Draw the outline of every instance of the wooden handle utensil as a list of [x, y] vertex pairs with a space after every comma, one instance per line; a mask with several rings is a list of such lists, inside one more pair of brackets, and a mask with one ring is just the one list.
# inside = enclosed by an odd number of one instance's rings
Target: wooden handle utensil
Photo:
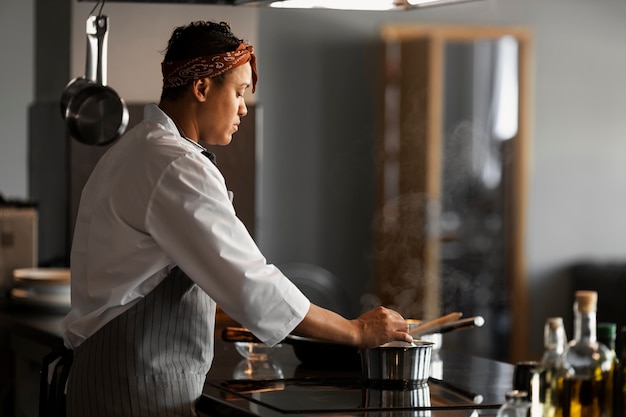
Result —
[[442, 326], [449, 323], [456, 321], [463, 315], [459, 312], [454, 312], [438, 318], [433, 320], [427, 321], [414, 328], [409, 331], [409, 333], [412, 337], [417, 338], [422, 335], [427, 334], [436, 333], [436, 331], [432, 331], [438, 329]]

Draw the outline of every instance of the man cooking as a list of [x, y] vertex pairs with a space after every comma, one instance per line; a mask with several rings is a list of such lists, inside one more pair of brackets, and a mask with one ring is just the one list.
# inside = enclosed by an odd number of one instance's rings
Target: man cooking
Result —
[[412, 341], [405, 320], [396, 312], [379, 307], [351, 320], [311, 303], [275, 266], [268, 264], [235, 212], [222, 175], [202, 144], [228, 145], [247, 111], [243, 93], [250, 87], [254, 93], [257, 78], [254, 48], [235, 36], [227, 23], [195, 22], [175, 29], [169, 41], [162, 66], [163, 85], [160, 103], [146, 106], [143, 121], [128, 132], [102, 156], [84, 188], [77, 217], [71, 255], [72, 309], [63, 322], [65, 345], [75, 352], [67, 387], [67, 416], [192, 416], [213, 358], [215, 304], [269, 345], [274, 345], [291, 333], [362, 348], [376, 346], [393, 340]]

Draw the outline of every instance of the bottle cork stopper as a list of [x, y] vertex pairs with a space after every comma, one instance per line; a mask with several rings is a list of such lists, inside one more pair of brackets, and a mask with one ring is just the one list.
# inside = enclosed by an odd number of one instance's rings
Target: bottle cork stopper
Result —
[[597, 303], [598, 295], [596, 291], [577, 291], [575, 294], [576, 304], [576, 308], [578, 312], [584, 313], [597, 312]]
[[562, 317], [550, 317], [546, 320], [549, 328], [553, 330], [563, 326], [563, 321]]

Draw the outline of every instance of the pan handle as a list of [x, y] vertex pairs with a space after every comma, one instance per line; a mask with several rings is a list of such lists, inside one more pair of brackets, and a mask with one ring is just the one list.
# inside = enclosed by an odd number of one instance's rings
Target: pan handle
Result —
[[409, 331], [409, 333], [412, 337], [417, 338], [421, 335], [425, 334], [429, 334], [433, 332], [433, 329], [436, 330], [440, 328], [444, 325], [459, 320], [463, 313], [458, 312], [454, 312], [443, 316], [420, 324], [420, 325]]
[[229, 342], [236, 342], [259, 343], [264, 343], [259, 339], [249, 330], [245, 328], [237, 327], [227, 327], [222, 330], [222, 340]]
[[89, 16], [86, 22], [87, 48], [86, 63], [86, 78], [101, 85], [107, 85], [107, 55], [108, 33], [108, 27], [109, 21], [107, 16], [101, 15]]
[[481, 316], [475, 316], [451, 322], [443, 325], [438, 328], [433, 329], [429, 332], [424, 334], [442, 333], [446, 333], [458, 330], [471, 328], [476, 327], [482, 327], [485, 322], [484, 318]]

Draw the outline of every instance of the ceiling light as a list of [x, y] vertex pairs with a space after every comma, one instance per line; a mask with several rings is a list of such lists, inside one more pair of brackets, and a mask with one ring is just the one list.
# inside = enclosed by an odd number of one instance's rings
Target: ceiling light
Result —
[[472, 0], [280, 0], [269, 3], [270, 7], [281, 8], [312, 8], [331, 9], [354, 10], [370, 10], [374, 11], [395, 10], [404, 10], [414, 8], [431, 6], [469, 1]]

